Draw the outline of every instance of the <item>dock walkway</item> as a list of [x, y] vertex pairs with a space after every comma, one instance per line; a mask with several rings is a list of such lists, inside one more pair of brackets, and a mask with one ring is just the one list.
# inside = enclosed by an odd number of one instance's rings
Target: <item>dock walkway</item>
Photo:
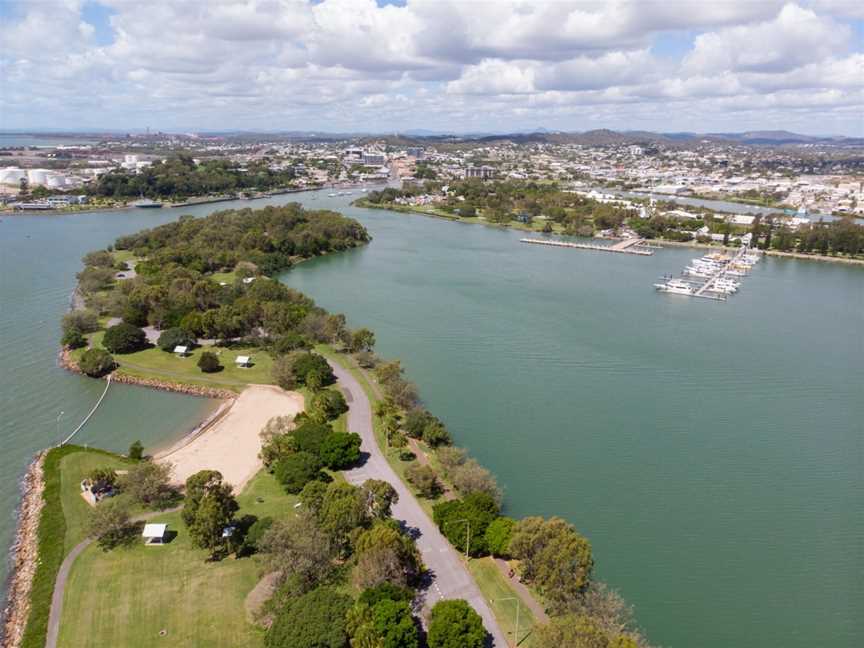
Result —
[[612, 245], [603, 245], [595, 244], [577, 243], [548, 239], [521, 238], [520, 242], [531, 244], [580, 249], [629, 254], [633, 254], [643, 256], [650, 256], [655, 253], [649, 249], [640, 249], [644, 243], [644, 239], [625, 239]]

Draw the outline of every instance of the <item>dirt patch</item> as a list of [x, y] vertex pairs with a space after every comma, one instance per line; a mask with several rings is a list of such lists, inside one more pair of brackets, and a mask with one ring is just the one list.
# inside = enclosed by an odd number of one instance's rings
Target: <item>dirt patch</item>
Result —
[[246, 597], [244, 604], [247, 617], [250, 623], [269, 626], [269, 621], [261, 615], [265, 605], [273, 595], [276, 589], [279, 576], [279, 572], [273, 572], [264, 575], [261, 579]]

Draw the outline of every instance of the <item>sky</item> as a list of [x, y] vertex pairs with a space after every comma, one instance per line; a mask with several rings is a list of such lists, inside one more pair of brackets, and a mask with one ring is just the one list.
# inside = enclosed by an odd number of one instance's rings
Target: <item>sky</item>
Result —
[[0, 129], [139, 130], [189, 131], [232, 130], [390, 133], [415, 129], [452, 132], [515, 132], [543, 128], [572, 131], [596, 129], [719, 132], [784, 129], [807, 134], [864, 136], [864, 0], [0, 0]]

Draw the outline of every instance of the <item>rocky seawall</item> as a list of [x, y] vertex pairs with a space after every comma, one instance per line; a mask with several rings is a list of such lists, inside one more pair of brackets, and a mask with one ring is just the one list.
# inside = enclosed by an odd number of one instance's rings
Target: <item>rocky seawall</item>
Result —
[[22, 495], [15, 540], [11, 550], [11, 572], [8, 591], [8, 603], [2, 614], [2, 626], [0, 626], [0, 645], [4, 648], [17, 648], [22, 640], [30, 609], [30, 594], [34, 576], [38, 563], [38, 530], [41, 511], [44, 505], [43, 494], [44, 487], [43, 474], [43, 467], [46, 451], [41, 451], [29, 465], [21, 485]]

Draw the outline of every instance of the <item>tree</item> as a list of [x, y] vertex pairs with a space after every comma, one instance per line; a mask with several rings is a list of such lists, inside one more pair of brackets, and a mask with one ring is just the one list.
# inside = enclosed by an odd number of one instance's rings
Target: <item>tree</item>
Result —
[[289, 391], [296, 389], [298, 383], [293, 370], [293, 361], [291, 355], [284, 355], [276, 358], [273, 363], [271, 370], [271, 375], [274, 381], [278, 385], [282, 388]]
[[422, 439], [424, 430], [429, 422], [434, 418], [429, 412], [422, 408], [417, 407], [410, 410], [406, 414], [403, 427], [407, 436], [416, 439]]
[[500, 557], [509, 557], [509, 546], [515, 521], [512, 518], [501, 516], [491, 522], [487, 528], [485, 533], [485, 537], [488, 550], [493, 556]]
[[462, 463], [454, 466], [447, 471], [447, 475], [461, 494], [466, 495], [477, 493], [483, 493], [488, 495], [499, 505], [502, 499], [502, 494], [493, 475], [475, 460], [467, 457]]
[[82, 348], [87, 345], [87, 340], [78, 328], [68, 328], [63, 334], [61, 340], [61, 344], [71, 349], [75, 349]]
[[498, 516], [499, 511], [497, 503], [488, 495], [484, 493], [474, 493], [461, 500], [452, 500], [436, 504], [433, 508], [433, 518], [438, 527], [453, 546], [465, 552], [467, 546], [468, 553], [475, 556], [487, 554], [488, 550], [485, 534], [488, 527]]
[[350, 347], [350, 351], [354, 353], [361, 352], [371, 352], [375, 344], [375, 336], [373, 332], [366, 328], [361, 328], [356, 330], [351, 334]]
[[322, 462], [331, 470], [342, 470], [356, 463], [360, 458], [360, 451], [361, 439], [359, 435], [354, 433], [330, 432], [323, 440], [321, 444], [319, 454]]
[[443, 600], [436, 603], [431, 612], [428, 636], [428, 643], [430, 648], [483, 648], [486, 637], [486, 631], [480, 617], [467, 602], [461, 599]]
[[435, 418], [427, 423], [423, 430], [422, 437], [425, 443], [434, 448], [444, 445], [450, 445], [452, 442], [450, 435], [443, 423]]
[[172, 352], [178, 346], [183, 346], [190, 347], [194, 345], [196, 340], [191, 334], [182, 328], [178, 327], [174, 327], [165, 330], [160, 335], [157, 342], [157, 346], [162, 350], [168, 352]]
[[140, 440], [137, 440], [130, 445], [130, 446], [127, 454], [128, 458], [135, 461], [139, 461], [143, 459], [144, 447]]
[[324, 389], [312, 395], [311, 404], [311, 410], [319, 414], [322, 419], [326, 421], [335, 420], [342, 414], [347, 412], [349, 408], [345, 399], [342, 393], [334, 389]]
[[294, 428], [293, 418], [289, 416], [277, 416], [269, 419], [259, 434], [262, 442], [262, 446], [259, 455], [265, 467], [271, 468], [276, 461], [289, 455], [297, 450], [297, 445], [291, 433]]
[[540, 517], [529, 517], [520, 521], [514, 526], [510, 543], [510, 552], [514, 558], [521, 560], [522, 575], [525, 580], [535, 583], [538, 589], [548, 600], [553, 610], [564, 611], [572, 607], [584, 591], [590, 580], [593, 562], [590, 544], [571, 524], [556, 516], [547, 520]]
[[372, 519], [381, 520], [388, 519], [391, 515], [392, 505], [399, 501], [399, 495], [390, 483], [383, 480], [369, 479], [362, 484], [361, 488], [366, 498], [367, 511]]
[[345, 648], [348, 640], [346, 629], [346, 614], [352, 604], [351, 598], [329, 587], [320, 587], [288, 602], [277, 612], [273, 623], [267, 632], [265, 642], [266, 648]]
[[90, 309], [78, 309], [70, 312], [63, 316], [62, 323], [62, 329], [64, 332], [70, 329], [76, 329], [84, 334], [97, 331], [99, 328], [98, 314], [94, 311]]
[[189, 531], [190, 537], [197, 546], [214, 551], [223, 544], [223, 529], [229, 525], [239, 507], [232, 493], [232, 487], [224, 482], [220, 471], [202, 470], [186, 479], [186, 500], [181, 516]]
[[125, 322], [120, 323], [110, 327], [106, 330], [102, 342], [103, 346], [110, 352], [123, 354], [136, 352], [147, 347], [147, 340], [145, 332], [141, 329]]
[[325, 386], [335, 383], [335, 378], [332, 369], [325, 359], [319, 355], [308, 352], [291, 353], [291, 369], [298, 385], [307, 385], [310, 374], [316, 374], [321, 386]]
[[87, 478], [92, 484], [99, 484], [106, 487], [112, 487], [116, 485], [118, 476], [114, 468], [104, 467], [94, 469], [88, 473]]
[[328, 424], [315, 421], [307, 418], [301, 422], [292, 434], [298, 450], [308, 452], [316, 456], [320, 456], [321, 448], [325, 438], [333, 432], [332, 427]]
[[101, 349], [88, 349], [82, 355], [79, 361], [79, 369], [86, 375], [92, 377], [100, 377], [114, 370], [115, 364], [113, 357], [107, 352]]
[[255, 520], [249, 527], [244, 536], [241, 549], [238, 553], [244, 555], [250, 555], [256, 553], [259, 549], [265, 535], [273, 525], [274, 521], [273, 517], [265, 517]]
[[419, 492], [424, 497], [428, 499], [433, 499], [441, 494], [442, 488], [433, 469], [427, 465], [423, 465], [415, 462], [408, 467], [405, 474], [407, 479]]
[[401, 588], [409, 587], [419, 574], [421, 562], [419, 553], [412, 539], [401, 532], [395, 523], [391, 520], [387, 522], [378, 522], [358, 536], [355, 549], [357, 556], [357, 564], [354, 571], [354, 583], [360, 589], [367, 589], [386, 582]]
[[537, 644], [544, 646], [556, 646], [562, 648], [637, 648], [645, 643], [639, 634], [609, 632], [603, 629], [596, 620], [588, 616], [577, 614], [569, 614], [552, 618], [549, 623], [538, 628], [535, 635]]
[[170, 484], [172, 470], [170, 465], [147, 461], [143, 461], [130, 467], [125, 475], [120, 476], [119, 481], [120, 487], [123, 492], [129, 494], [134, 501], [148, 507], [158, 509], [166, 508], [176, 500], [177, 494]]
[[88, 522], [88, 534], [92, 537], [97, 539], [100, 547], [107, 551], [127, 542], [135, 530], [131, 524], [128, 512], [121, 502], [114, 500], [109, 500], [99, 504], [90, 512]]
[[331, 571], [335, 553], [331, 539], [322, 529], [312, 513], [307, 511], [301, 511], [299, 515], [277, 520], [264, 532], [258, 544], [258, 549], [263, 555], [269, 569], [279, 571], [283, 580], [291, 576], [297, 577], [308, 587], [313, 587]]
[[417, 648], [419, 644], [419, 633], [412, 616], [410, 602], [402, 600], [383, 599], [371, 605], [361, 601], [349, 610], [347, 617], [347, 625], [353, 648]]
[[218, 357], [215, 353], [208, 351], [203, 351], [198, 360], [197, 365], [202, 372], [207, 373], [214, 373], [223, 369]]
[[275, 477], [288, 494], [298, 494], [308, 482], [319, 478], [321, 468], [321, 464], [317, 456], [309, 452], [301, 450], [280, 459], [273, 465]]
[[318, 518], [323, 530], [328, 533], [337, 548], [344, 557], [350, 554], [352, 538], [356, 529], [369, 526], [370, 518], [367, 508], [366, 497], [361, 488], [343, 482], [333, 482], [328, 485], [318, 513]]

